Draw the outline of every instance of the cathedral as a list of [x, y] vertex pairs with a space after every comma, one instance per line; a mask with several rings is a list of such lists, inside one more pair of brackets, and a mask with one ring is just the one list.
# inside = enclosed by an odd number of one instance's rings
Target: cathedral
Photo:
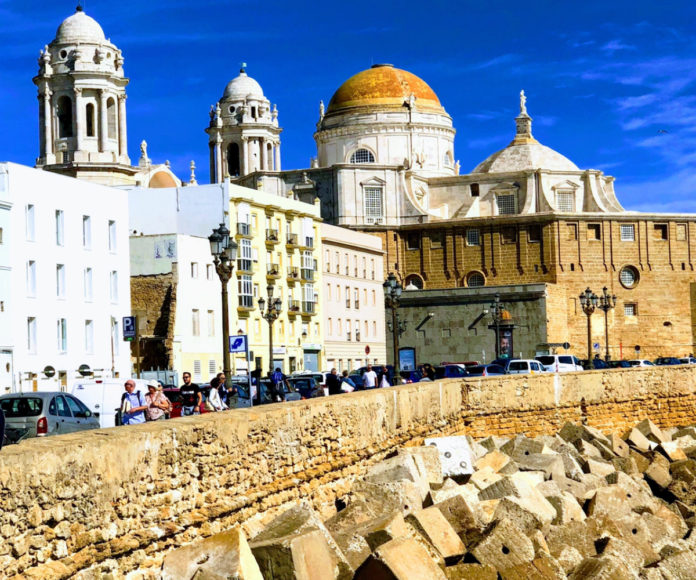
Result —
[[[696, 218], [689, 214], [645, 214], [625, 211], [616, 196], [613, 178], [593, 169], [580, 169], [568, 157], [541, 144], [532, 133], [533, 121], [524, 91], [519, 94], [519, 113], [511, 124], [511, 142], [463, 174], [454, 150], [455, 124], [432, 88], [420, 77], [389, 64], [377, 64], [345, 80], [325, 106], [322, 100], [314, 133], [317, 151], [309, 168], [281, 170], [281, 127], [279, 111], [244, 67], [225, 87], [219, 100], [210, 108], [207, 132], [211, 183], [231, 182], [273, 195], [319, 204], [325, 222], [373, 234], [383, 239], [385, 274], [393, 271], [406, 290], [401, 299], [401, 345], [415, 351], [417, 360], [492, 359], [497, 351], [490, 328], [489, 307], [494, 300], [504, 303], [515, 334], [514, 353], [529, 356], [566, 347], [581, 358], [599, 354], [615, 359], [694, 352], [696, 320]], [[37, 167], [110, 185], [185, 186], [166, 165], [152, 165], [143, 144], [139, 164], [132, 166], [127, 152], [124, 57], [106, 37], [98, 23], [79, 9], [59, 26], [55, 39], [41, 51], [38, 74], [40, 145]], [[615, 305], [604, 312], [586, 312], [579, 298], [586, 288], [615, 297]]]

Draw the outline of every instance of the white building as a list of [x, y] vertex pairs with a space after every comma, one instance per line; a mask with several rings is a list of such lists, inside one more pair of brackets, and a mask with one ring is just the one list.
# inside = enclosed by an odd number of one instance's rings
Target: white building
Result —
[[379, 237], [321, 223], [323, 280], [322, 293], [326, 361], [327, 369], [336, 368], [340, 371], [358, 368], [369, 362], [386, 363], [383, 286], [384, 276], [382, 241]]
[[126, 376], [130, 373], [129, 347], [122, 340], [122, 318], [130, 314], [128, 226], [128, 201], [126, 192], [71, 178], [10, 163], [1, 163], [0, 168], [0, 367], [0, 391], [49, 390], [67, 386], [82, 376], [77, 370], [84, 365], [101, 377]]

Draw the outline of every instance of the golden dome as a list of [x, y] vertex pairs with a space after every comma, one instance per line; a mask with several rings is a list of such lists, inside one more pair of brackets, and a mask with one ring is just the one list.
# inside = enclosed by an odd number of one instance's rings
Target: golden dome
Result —
[[415, 97], [415, 109], [429, 109], [438, 112], [445, 112], [437, 96], [427, 83], [411, 73], [394, 67], [388, 64], [377, 64], [355, 75], [342, 84], [332, 97], [327, 109], [327, 114], [343, 109], [355, 107], [402, 107], [408, 103], [411, 95]]

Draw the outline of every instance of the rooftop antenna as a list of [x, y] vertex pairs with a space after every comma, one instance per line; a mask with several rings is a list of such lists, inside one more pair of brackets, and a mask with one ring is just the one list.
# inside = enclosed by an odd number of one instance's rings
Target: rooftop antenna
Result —
[[84, 0], [78, 0], [77, 6], [76, 9], [77, 12], [81, 12], [84, 10], [83, 1]]

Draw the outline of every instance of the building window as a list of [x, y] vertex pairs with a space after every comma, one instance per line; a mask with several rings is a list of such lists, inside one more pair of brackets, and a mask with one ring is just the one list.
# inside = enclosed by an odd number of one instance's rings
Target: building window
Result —
[[374, 259], [371, 259], [371, 279], [374, 280], [375, 280], [375, 263]]
[[192, 335], [198, 337], [196, 336], [200, 336], [200, 311], [197, 309], [192, 309]]
[[197, 279], [198, 277], [198, 263], [194, 262], [192, 262], [190, 266], [191, 272], [191, 278], [193, 279]]
[[360, 305], [359, 296], [359, 289], [354, 289], [353, 304], [354, 309], [359, 309]]
[[26, 221], [25, 219], [26, 227], [26, 241], [35, 241], [35, 206], [31, 204], [26, 206]]
[[416, 275], [407, 276], [404, 282], [404, 290], [419, 290], [423, 289], [424, 285], [423, 281], [421, 277]]
[[496, 202], [497, 210], [499, 215], [509, 215], [517, 213], [516, 208], [516, 196], [513, 192], [512, 194], [496, 194]]
[[37, 323], [35, 317], [27, 317], [27, 348], [29, 353], [35, 354], [37, 350]]
[[419, 232], [408, 232], [406, 236], [406, 246], [407, 250], [419, 250], [421, 242], [421, 237]]
[[325, 250], [325, 272], [329, 273], [330, 271], [330, 252], [327, 248], [327, 250]]
[[382, 187], [365, 187], [364, 192], [365, 214], [367, 224], [368, 223], [374, 223], [383, 218], [382, 191], [383, 193]]
[[194, 360], [193, 363], [193, 379], [197, 381], [200, 381], [202, 377], [201, 371], [202, 367], [201, 362], [200, 360]]
[[91, 217], [83, 215], [82, 226], [82, 230], [83, 246], [86, 250], [91, 248]]
[[214, 375], [216, 373], [217, 367], [215, 359], [209, 359], [209, 364], [208, 371], [210, 375]]
[[636, 286], [639, 280], [639, 274], [636, 268], [632, 266], [626, 266], [620, 270], [619, 277], [620, 283], [626, 288], [632, 288]]
[[108, 225], [108, 246], [110, 252], [116, 252], [117, 246], [117, 235], [116, 222], [113, 220], [109, 220]]
[[107, 120], [108, 130], [107, 134], [109, 139], [116, 139], [116, 133], [117, 135], [116, 127], [117, 123], [116, 114], [116, 104], [114, 98], [109, 98], [107, 102]]
[[668, 238], [668, 228], [667, 224], [654, 224], [654, 239], [666, 241]]
[[93, 299], [93, 277], [92, 268], [85, 268], [83, 274], [83, 286], [84, 291], [83, 293], [85, 301], [91, 302]]
[[627, 317], [632, 317], [637, 316], [637, 305], [634, 303], [625, 303], [624, 306], [624, 316]]
[[430, 234], [430, 244], [431, 248], [438, 249], [442, 248], [443, 244], [443, 237], [442, 232], [434, 232]]
[[503, 244], [509, 244], [516, 243], [517, 239], [517, 232], [516, 228], [512, 227], [504, 227], [501, 232], [501, 239]]
[[92, 320], [85, 320], [85, 325], [84, 329], [85, 333], [85, 354], [93, 354], [94, 350], [94, 326]]
[[470, 228], [466, 230], [466, 242], [467, 246], [480, 246], [480, 230], [476, 228]]
[[589, 241], [597, 241], [601, 240], [601, 224], [588, 224], [588, 232], [587, 236]]
[[350, 296], [350, 288], [351, 287], [347, 286], [345, 288], [345, 296], [346, 308], [350, 309], [349, 308], [351, 307]]
[[207, 280], [213, 280], [213, 278], [214, 268], [212, 264], [207, 264], [206, 266], [206, 270]]
[[64, 212], [61, 210], [55, 210], [55, 223], [56, 241], [56, 245], [60, 246], [64, 246]]
[[541, 226], [537, 225], [530, 225], [527, 230], [528, 234], [528, 242], [533, 243], [540, 243], [542, 236], [542, 231]]
[[573, 192], [564, 191], [560, 191], [556, 193], [556, 201], [557, 211], [562, 212], [566, 212], [571, 213], [575, 211], [575, 196]]
[[350, 163], [356, 164], [363, 163], [374, 163], [375, 161], [374, 154], [373, 156], [372, 152], [366, 149], [358, 149], [351, 155], [350, 159]]
[[0, 228], [0, 245], [4, 244], [3, 243], [3, 228]]
[[90, 137], [94, 137], [95, 133], [94, 129], [95, 125], [94, 121], [95, 117], [95, 109], [94, 104], [88, 103], [86, 106], [86, 136]]
[[36, 297], [36, 265], [35, 261], [27, 261], [26, 275], [27, 297]]
[[110, 276], [110, 299], [113, 304], [118, 302], [118, 271], [111, 271]]
[[209, 337], [214, 337], [215, 335], [215, 322], [214, 311], [212, 310], [208, 310], [207, 312], [208, 334]]
[[480, 188], [478, 183], [474, 183], [470, 184], [470, 192], [472, 197], [479, 197], [480, 195]]
[[58, 132], [58, 137], [61, 138], [72, 137], [73, 135], [72, 100], [66, 95], [59, 97], [57, 104]]
[[372, 306], [375, 306], [376, 304], [376, 292], [373, 288], [372, 293]]
[[470, 272], [466, 278], [466, 283], [467, 287], [478, 287], [485, 286], [485, 278], [482, 273], [478, 272]]
[[67, 350], [67, 320], [62, 318], [57, 320], [57, 348], [59, 353], [65, 353]]
[[239, 305], [240, 307], [251, 308], [253, 307], [253, 288], [252, 277], [248, 275], [242, 275], [238, 281], [238, 287]]
[[567, 224], [567, 239], [571, 241], [575, 241], [578, 239], [577, 228], [577, 224]]
[[685, 224], [677, 224], [676, 227], [676, 240], [679, 241], [686, 241], [687, 237], [687, 225]]
[[620, 237], [621, 241], [635, 241], [635, 230], [633, 224], [620, 224]]
[[114, 354], [117, 355], [120, 353], [120, 344], [122, 339], [119, 332], [119, 321], [112, 317], [111, 320], [111, 333], [112, 331], [111, 339], [113, 346]]
[[251, 241], [247, 239], [241, 239], [240, 242], [239, 247], [238, 270], [247, 271], [251, 271], [252, 267], [252, 252]]
[[56, 296], [59, 298], [65, 298], [66, 277], [65, 274], [65, 266], [62, 264], [56, 264]]

